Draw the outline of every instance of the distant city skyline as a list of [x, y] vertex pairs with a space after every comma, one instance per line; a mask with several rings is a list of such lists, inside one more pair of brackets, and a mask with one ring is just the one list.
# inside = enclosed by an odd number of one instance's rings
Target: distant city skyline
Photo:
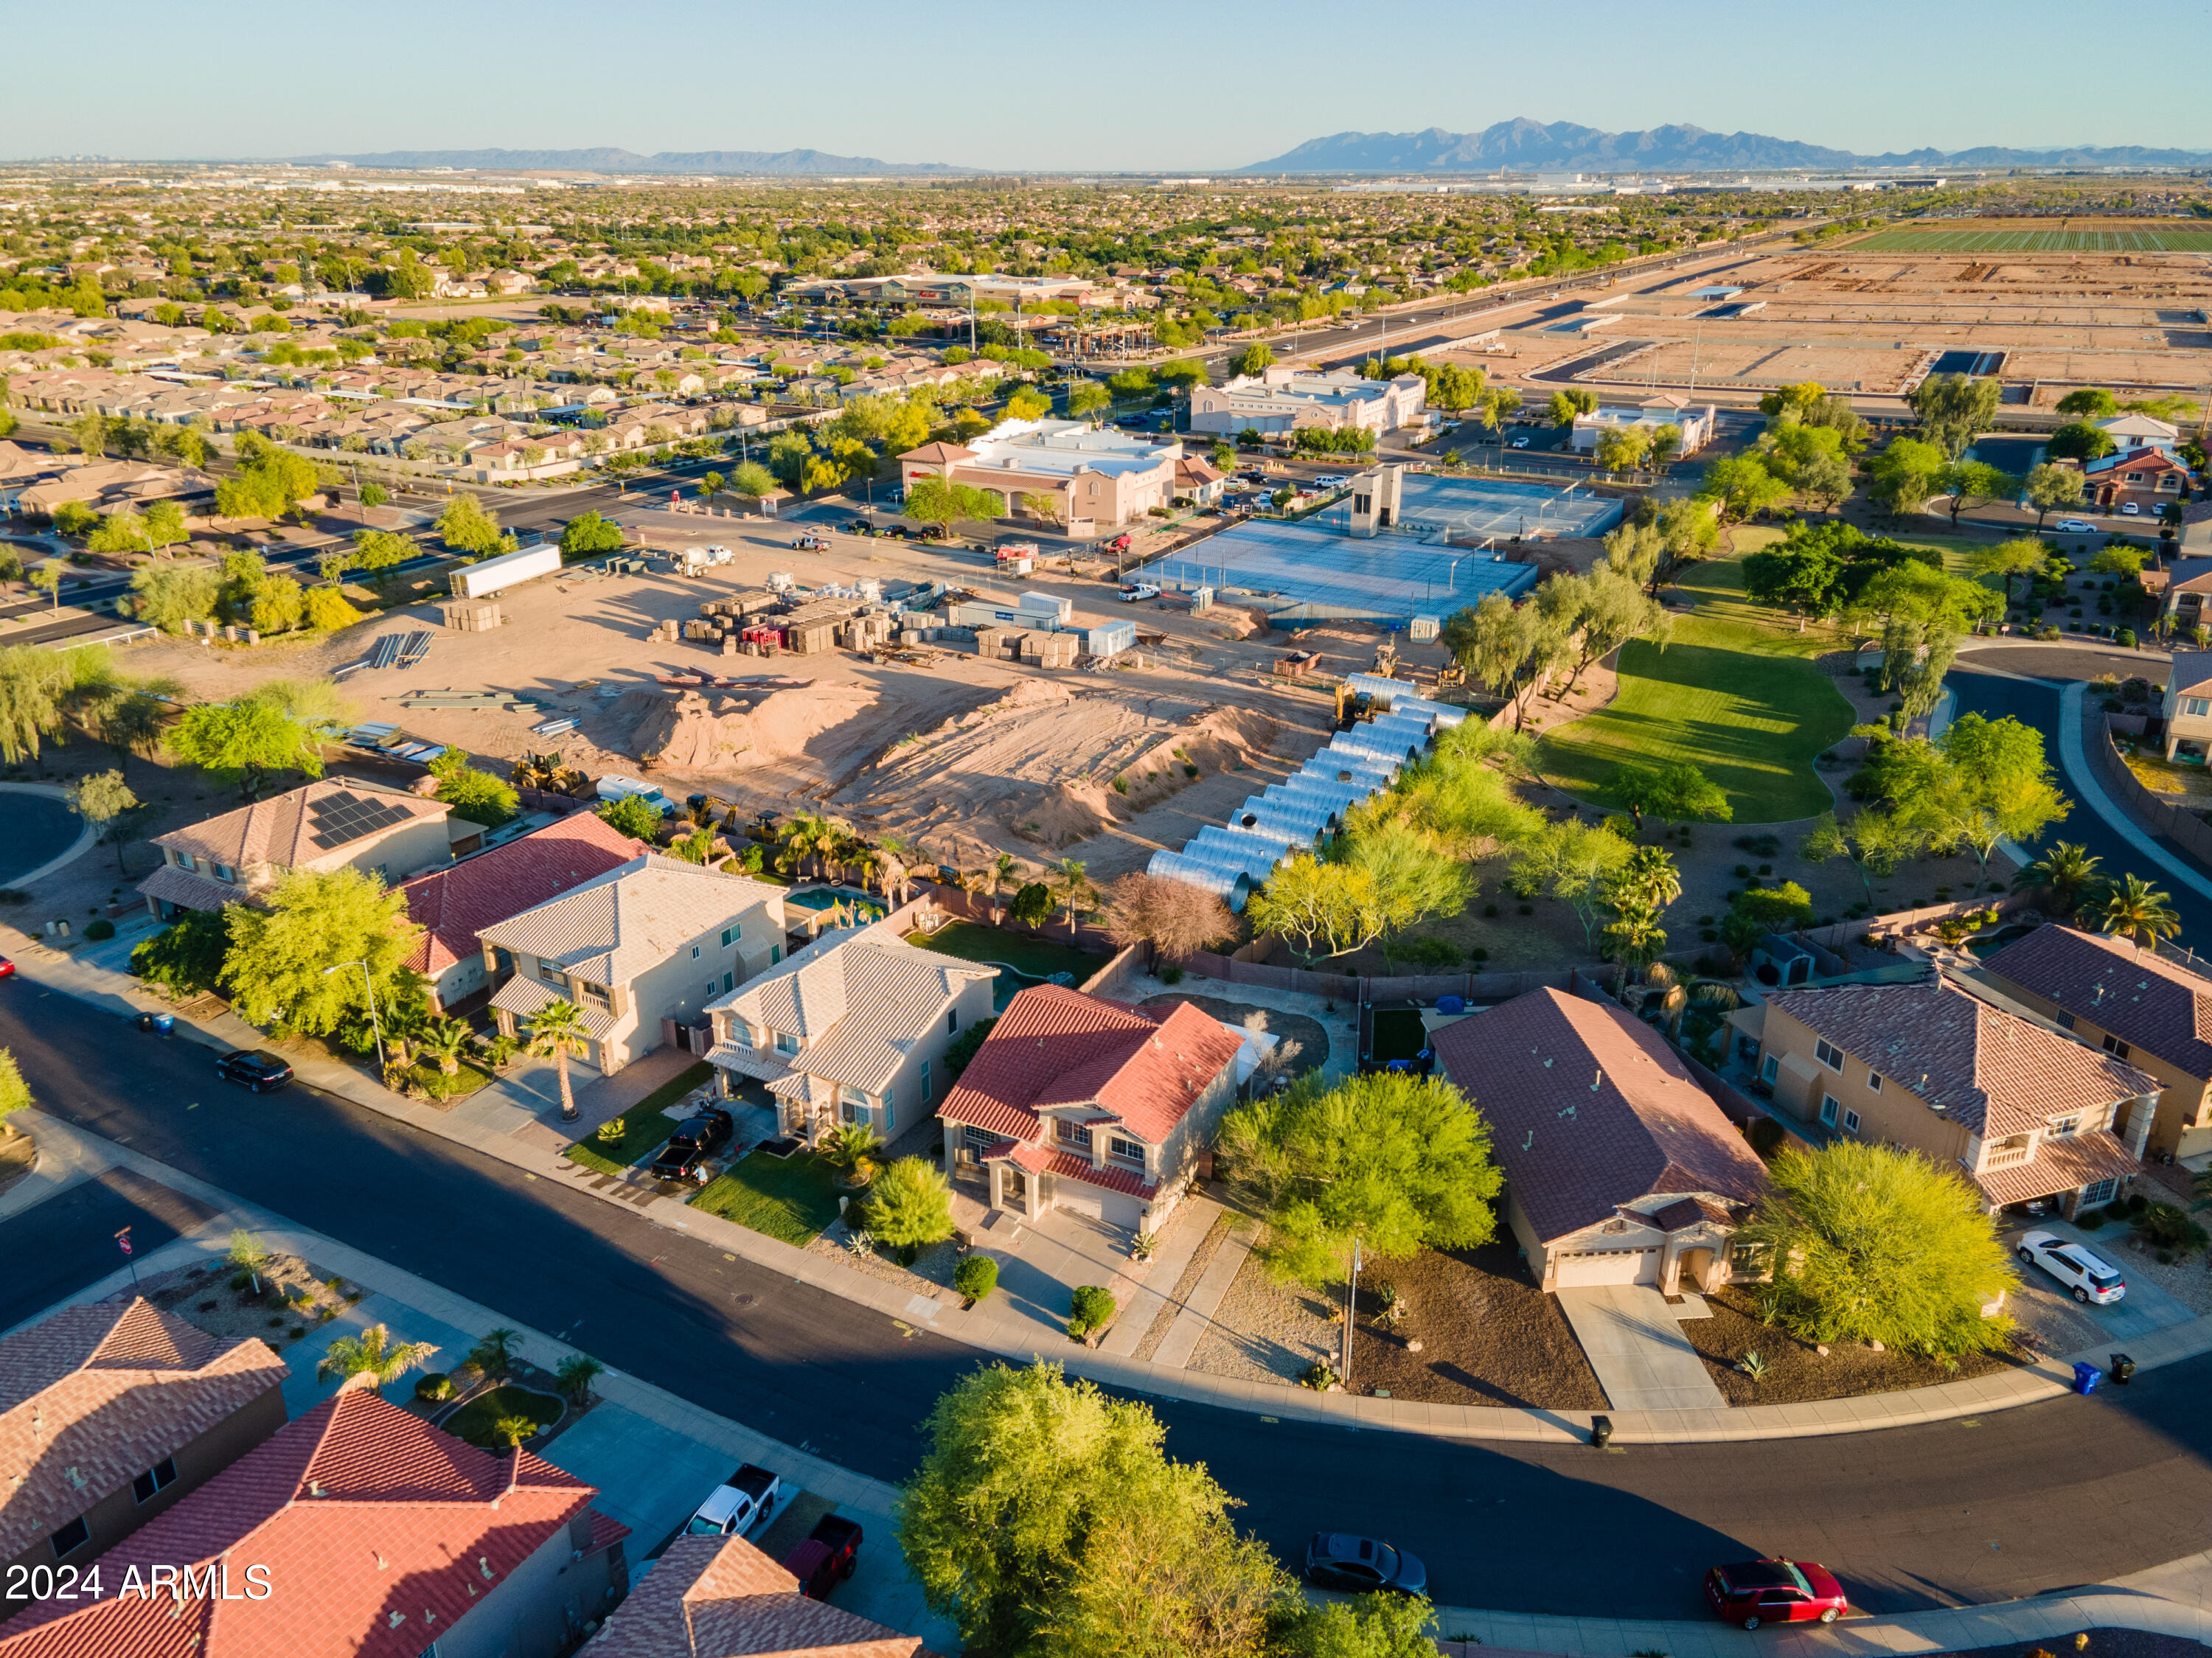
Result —
[[[19, 76], [0, 123], [0, 156], [96, 154], [142, 161], [485, 148], [780, 151], [793, 149], [983, 169], [1227, 172], [1339, 131], [1474, 131], [1516, 116], [1619, 131], [1683, 123], [1865, 153], [2082, 146], [2212, 149], [2212, 106], [2191, 82], [2212, 42], [2212, 5], [2161, 11], [2154, 48], [2112, 15], [2052, 0], [1869, 0], [1849, 8], [1716, 0], [1687, 14], [1618, 0], [1503, 5], [1401, 0], [1364, 16], [1311, 0], [1235, 0], [1200, 9], [1147, 0], [1092, 13], [986, 0], [924, 22], [911, 8], [856, 0], [817, 14], [690, 0], [647, 0], [618, 11], [556, 0], [518, 11], [393, 1], [368, 14], [274, 14], [250, 25], [125, 0], [103, 10], [99, 75]], [[19, 64], [67, 66], [84, 57], [82, 20], [64, 10], [17, 9], [9, 28]]]

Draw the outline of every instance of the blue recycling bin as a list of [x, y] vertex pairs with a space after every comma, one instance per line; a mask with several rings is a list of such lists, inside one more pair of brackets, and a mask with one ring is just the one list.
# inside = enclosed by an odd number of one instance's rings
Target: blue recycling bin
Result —
[[2073, 1366], [2075, 1376], [2075, 1392], [2085, 1395], [2094, 1393], [2104, 1378], [2105, 1373], [2100, 1367], [2085, 1362], [2076, 1362]]
[[1439, 1015], [1455, 1016], [1465, 1012], [1465, 1002], [1463, 998], [1455, 995], [1446, 995], [1437, 998], [1436, 1011]]
[[153, 1029], [155, 1033], [165, 1036], [172, 1034], [174, 1027], [174, 1016], [167, 1012], [156, 1012], [153, 1017]]

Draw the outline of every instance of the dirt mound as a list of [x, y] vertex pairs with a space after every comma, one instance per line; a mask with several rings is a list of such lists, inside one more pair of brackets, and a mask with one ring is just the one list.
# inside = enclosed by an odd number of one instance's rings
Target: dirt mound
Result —
[[1022, 842], [1056, 851], [1157, 805], [1200, 777], [1247, 765], [1270, 750], [1279, 734], [1276, 720], [1256, 710], [1206, 705], [1170, 695], [1146, 697], [1081, 690], [1060, 682], [1030, 679], [988, 703], [892, 747], [867, 777], [848, 788], [837, 804], [869, 830], [907, 836], [928, 856], [958, 867], [975, 866]]
[[805, 753], [811, 740], [866, 712], [878, 701], [875, 692], [857, 687], [808, 685], [749, 695], [684, 690], [673, 693], [632, 692], [622, 698], [617, 713], [636, 699], [644, 703], [631, 733], [630, 748], [642, 759], [673, 770], [702, 773], [726, 768], [742, 758], [754, 761], [789, 757]]

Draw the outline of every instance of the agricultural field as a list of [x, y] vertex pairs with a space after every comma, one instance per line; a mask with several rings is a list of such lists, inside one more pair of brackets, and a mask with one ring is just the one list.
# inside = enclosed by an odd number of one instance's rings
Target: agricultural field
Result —
[[1907, 253], [1956, 253], [2021, 252], [2212, 252], [2212, 228], [2166, 227], [2032, 229], [1990, 226], [1986, 228], [1907, 228], [1881, 231], [1849, 244], [1852, 251]]

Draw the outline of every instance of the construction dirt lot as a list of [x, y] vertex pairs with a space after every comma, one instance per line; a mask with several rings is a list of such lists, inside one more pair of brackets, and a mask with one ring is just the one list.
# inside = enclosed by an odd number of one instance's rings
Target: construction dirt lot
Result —
[[[1074, 855], [1101, 881], [1142, 866], [1157, 847], [1173, 848], [1300, 763], [1328, 738], [1334, 708], [1329, 689], [1278, 683], [1272, 665], [1291, 649], [1316, 652], [1312, 670], [1332, 677], [1370, 666], [1380, 631], [1357, 623], [1272, 635], [1244, 611], [1122, 605], [1113, 584], [1054, 574], [1001, 584], [988, 559], [968, 550], [832, 536], [829, 553], [793, 551], [791, 528], [768, 519], [696, 519], [696, 538], [730, 547], [735, 560], [694, 580], [667, 574], [547, 577], [499, 594], [505, 624], [484, 633], [447, 630], [434, 602], [440, 593], [310, 647], [244, 648], [161, 640], [130, 653], [132, 672], [175, 674], [196, 697], [228, 698], [270, 677], [316, 677], [362, 660], [380, 635], [430, 631], [430, 649], [415, 668], [356, 669], [340, 681], [360, 722], [390, 722], [413, 737], [464, 748], [496, 771], [528, 753], [554, 752], [588, 775], [644, 774], [677, 799], [698, 792], [749, 814], [830, 811], [871, 834], [902, 835], [933, 860], [975, 870], [1007, 852], [1030, 864]], [[1111, 669], [1050, 670], [979, 658], [967, 643], [934, 644], [878, 659], [841, 649], [799, 655], [726, 656], [713, 644], [647, 638], [661, 621], [697, 619], [702, 603], [763, 585], [772, 571], [806, 584], [938, 580], [1005, 596], [1035, 590], [1072, 598], [1077, 625], [1134, 619], [1139, 647]], [[407, 697], [422, 692], [495, 693], [525, 705], [513, 709], [410, 707]], [[1417, 669], [1441, 664], [1440, 647], [1403, 645], [1401, 660]], [[532, 725], [566, 717], [579, 724], [558, 736], [533, 736]], [[669, 545], [667, 514], [654, 514], [653, 544]]]
[[2197, 252], [1897, 252], [1858, 249], [1849, 244], [1770, 254], [1735, 266], [1717, 280], [1741, 291], [1728, 297], [1692, 295], [1714, 276], [1686, 276], [1661, 294], [1632, 295], [1604, 307], [1620, 319], [1599, 337], [1604, 345], [1634, 348], [1574, 377], [1593, 386], [1683, 389], [1759, 393], [1781, 384], [1814, 380], [1834, 390], [1871, 396], [1901, 395], [1947, 353], [2002, 355], [1995, 374], [2008, 389], [2007, 403], [2048, 408], [2071, 388], [2094, 384], [2126, 393], [2204, 392], [2211, 342], [2212, 263]]

